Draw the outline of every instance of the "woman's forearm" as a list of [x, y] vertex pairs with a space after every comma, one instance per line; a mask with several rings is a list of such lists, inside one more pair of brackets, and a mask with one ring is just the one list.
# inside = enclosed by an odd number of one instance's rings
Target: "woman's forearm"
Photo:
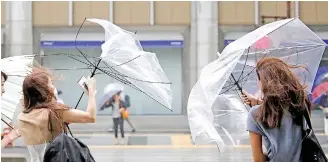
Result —
[[87, 110], [86, 110], [91, 116], [91, 117], [95, 119], [96, 117], [96, 107], [95, 94], [90, 94], [89, 96]]

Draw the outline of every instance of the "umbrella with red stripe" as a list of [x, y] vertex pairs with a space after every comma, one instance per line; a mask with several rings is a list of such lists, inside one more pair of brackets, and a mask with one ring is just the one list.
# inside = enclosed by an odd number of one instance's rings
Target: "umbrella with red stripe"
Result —
[[312, 95], [313, 102], [314, 102], [318, 99], [324, 94], [328, 91], [328, 82], [323, 82], [325, 83], [320, 84], [313, 90]]

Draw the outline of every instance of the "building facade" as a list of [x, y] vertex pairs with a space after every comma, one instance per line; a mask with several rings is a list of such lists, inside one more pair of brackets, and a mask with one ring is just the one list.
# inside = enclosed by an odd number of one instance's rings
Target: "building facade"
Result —
[[[328, 9], [328, 2], [291, 2], [289, 8], [287, 2], [231, 2], [227, 1], [221, 2], [191, 2], [185, 1], [181, 2], [155, 1], [146, 2], [106, 1], [91, 1], [87, 2], [69, 1], [48, 2], [34, 1], [13, 2], [1, 1], [1, 47], [2, 57], [35, 53], [47, 55], [39, 60], [41, 64], [54, 70], [55, 74], [62, 75], [63, 79], [56, 83], [57, 88], [63, 91], [62, 97], [67, 104], [74, 107], [82, 91], [76, 83], [80, 77], [88, 75], [91, 70], [78, 70], [74, 69], [86, 66], [63, 55], [48, 55], [62, 53], [79, 54], [75, 47], [75, 43], [86, 54], [91, 57], [98, 57], [101, 52], [100, 46], [104, 39], [104, 30], [95, 24], [86, 22], [82, 27], [76, 39], [77, 32], [85, 18], [97, 18], [109, 20], [122, 28], [136, 33], [145, 51], [155, 52], [162, 67], [172, 83], [173, 99], [173, 112], [166, 109], [142, 94], [127, 87], [126, 91], [131, 97], [131, 114], [144, 115], [185, 115], [188, 96], [191, 89], [196, 82], [202, 68], [217, 57], [217, 51], [221, 52], [224, 47], [232, 41], [255, 29], [263, 23], [267, 23], [286, 16], [289, 9], [291, 17], [298, 17], [323, 39], [328, 43]], [[98, 99], [102, 95], [104, 86], [114, 80], [106, 75], [97, 74]], [[321, 65], [328, 64], [328, 53], [327, 49]], [[109, 114], [110, 110], [98, 112], [100, 114]], [[86, 105], [86, 96], [80, 105]]]

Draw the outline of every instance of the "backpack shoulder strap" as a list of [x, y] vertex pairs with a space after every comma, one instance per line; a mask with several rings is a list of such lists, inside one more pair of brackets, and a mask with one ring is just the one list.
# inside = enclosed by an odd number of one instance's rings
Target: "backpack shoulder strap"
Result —
[[306, 108], [303, 115], [305, 118], [307, 124], [310, 129], [312, 130], [312, 126], [309, 114], [308, 109]]

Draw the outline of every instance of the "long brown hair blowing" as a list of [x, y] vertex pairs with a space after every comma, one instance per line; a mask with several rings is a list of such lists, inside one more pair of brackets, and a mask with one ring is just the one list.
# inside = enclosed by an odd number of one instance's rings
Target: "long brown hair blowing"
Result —
[[[62, 128], [63, 128], [61, 116], [57, 113], [61, 112], [57, 110], [66, 110], [69, 108], [64, 105], [60, 104], [57, 103], [53, 88], [49, 86], [49, 81], [53, 78], [50, 72], [46, 69], [42, 67], [34, 67], [32, 70], [31, 74], [27, 75], [25, 78], [23, 83], [24, 109], [23, 113], [28, 113], [32, 111], [34, 109], [38, 109], [45, 108], [50, 110], [49, 117], [49, 126], [50, 126], [50, 122], [52, 121], [52, 125], [56, 131], [58, 131]], [[51, 128], [49, 127], [49, 131]]]
[[256, 113], [256, 119], [266, 127], [273, 128], [280, 127], [282, 117], [285, 110], [289, 111], [293, 118], [293, 121], [299, 126], [303, 120], [303, 113], [306, 107], [310, 113], [311, 108], [311, 104], [305, 92], [306, 86], [302, 85], [290, 69], [299, 68], [304, 68], [306, 67], [289, 65], [284, 62], [278, 58], [271, 57], [267, 57], [257, 62], [256, 68], [256, 72], [258, 76], [259, 81], [261, 84], [261, 88], [263, 95], [263, 103]]

